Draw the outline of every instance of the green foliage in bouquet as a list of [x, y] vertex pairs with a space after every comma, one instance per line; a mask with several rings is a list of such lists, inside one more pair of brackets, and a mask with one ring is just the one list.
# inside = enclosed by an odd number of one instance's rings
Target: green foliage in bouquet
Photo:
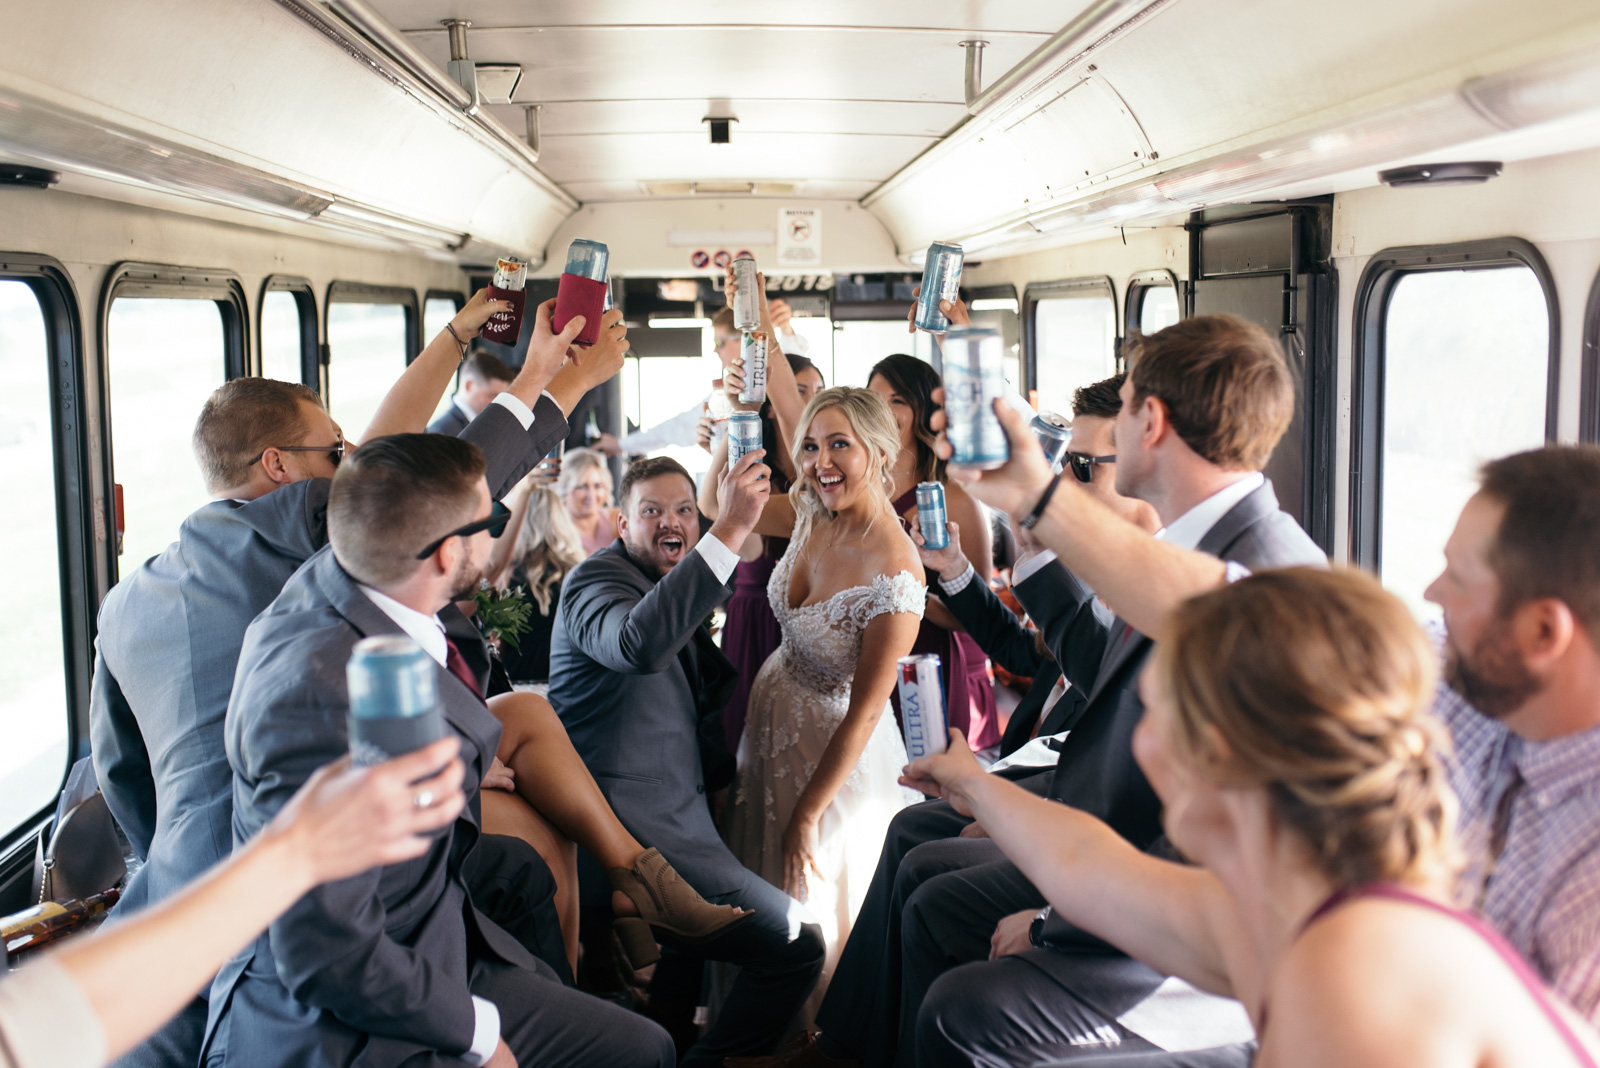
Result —
[[519, 586], [499, 591], [484, 579], [474, 595], [477, 606], [476, 618], [480, 630], [489, 642], [497, 647], [508, 646], [514, 650], [519, 649], [521, 637], [529, 630], [533, 604], [527, 597], [526, 587]]

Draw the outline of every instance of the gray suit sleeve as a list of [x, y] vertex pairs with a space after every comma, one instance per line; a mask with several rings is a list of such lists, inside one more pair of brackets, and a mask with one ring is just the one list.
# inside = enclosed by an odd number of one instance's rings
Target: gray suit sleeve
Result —
[[141, 860], [148, 857], [157, 819], [156, 796], [150, 760], [140, 727], [116, 679], [106, 665], [103, 656], [97, 654], [91, 691], [90, 724], [93, 763], [100, 787], [112, 814]]
[[[393, 941], [386, 933], [387, 914], [378, 892], [382, 869], [373, 869], [355, 877], [318, 886], [271, 924], [268, 933], [280, 981], [298, 1001], [327, 1011], [353, 1029], [416, 1043], [457, 1056], [470, 1047], [476, 1015], [464, 974], [449, 974], [426, 956]], [[259, 828], [269, 821], [319, 767], [347, 754], [343, 709], [329, 703], [327, 690], [313, 684], [334, 665], [314, 664], [275, 694], [265, 689], [245, 692], [253, 708], [229, 757], [235, 761], [235, 802], [248, 828]], [[435, 850], [406, 864], [418, 866], [419, 875], [431, 863], [444, 863]]]
[[719, 582], [700, 552], [688, 552], [684, 561], [674, 567], [643, 596], [618, 570], [626, 565], [618, 559], [596, 558], [572, 572], [562, 590], [562, 611], [571, 641], [585, 654], [608, 669], [623, 674], [653, 674], [666, 669], [714, 609], [730, 595], [730, 587]]
[[1013, 586], [1013, 591], [1038, 627], [1068, 681], [1088, 692], [1098, 675], [1114, 620], [1113, 616], [1101, 606], [1087, 586], [1058, 561], [1053, 561]]
[[458, 436], [479, 447], [487, 461], [486, 479], [493, 497], [499, 500], [558, 443], [568, 437], [568, 424], [559, 406], [547, 396], [541, 396], [533, 408], [534, 422], [525, 431], [515, 415], [502, 404], [491, 403]]

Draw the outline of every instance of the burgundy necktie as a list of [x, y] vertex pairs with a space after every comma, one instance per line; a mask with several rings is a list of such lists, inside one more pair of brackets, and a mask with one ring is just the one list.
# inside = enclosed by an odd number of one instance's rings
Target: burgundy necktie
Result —
[[464, 657], [457, 645], [447, 635], [446, 639], [447, 647], [446, 668], [466, 685], [470, 691], [483, 702], [483, 697], [475, 676], [466, 662]]

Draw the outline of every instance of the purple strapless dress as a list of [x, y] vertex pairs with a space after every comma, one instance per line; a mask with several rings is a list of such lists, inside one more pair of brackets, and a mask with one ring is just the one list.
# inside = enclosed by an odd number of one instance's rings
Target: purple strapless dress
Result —
[[769, 538], [765, 553], [754, 561], [739, 563], [736, 569], [734, 590], [727, 605], [722, 640], [722, 651], [738, 672], [736, 687], [721, 716], [729, 752], [737, 753], [746, 718], [749, 693], [754, 680], [767, 659], [780, 645], [782, 634], [768, 601], [767, 586], [777, 562], [787, 544], [787, 540]]

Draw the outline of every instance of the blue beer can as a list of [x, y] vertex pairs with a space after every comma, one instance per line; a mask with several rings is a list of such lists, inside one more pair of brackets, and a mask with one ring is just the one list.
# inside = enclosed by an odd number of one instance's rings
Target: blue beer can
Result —
[[739, 402], [747, 404], [761, 404], [767, 399], [769, 344], [764, 333], [744, 333], [741, 345], [741, 356], [745, 383], [739, 395]]
[[910, 760], [944, 753], [949, 746], [940, 656], [929, 653], [899, 658], [898, 690], [907, 753]]
[[607, 278], [609, 255], [608, 247], [603, 243], [588, 239], [576, 238], [570, 244], [564, 273], [570, 274], [596, 281], [605, 281]]
[[1044, 453], [1054, 473], [1060, 473], [1071, 436], [1070, 424], [1065, 418], [1055, 413], [1041, 412], [1031, 421], [1030, 428], [1039, 440]]
[[916, 498], [919, 530], [924, 541], [924, 547], [933, 550], [941, 550], [949, 546], [949, 537], [944, 485], [936, 481], [919, 483], [916, 488]]
[[733, 279], [738, 288], [732, 303], [735, 329], [747, 333], [758, 329], [761, 324], [760, 292], [757, 287], [757, 263], [752, 257], [742, 256], [732, 260]]
[[444, 736], [447, 729], [439, 708], [438, 665], [413, 639], [400, 635], [368, 637], [357, 643], [347, 664], [349, 746], [354, 764], [365, 766], [378, 763], [422, 747]]
[[964, 254], [961, 245], [936, 241], [927, 250], [921, 287], [913, 322], [918, 329], [934, 333], [942, 333], [950, 329], [952, 323], [939, 309], [940, 301], [955, 301], [958, 297]]
[[949, 331], [942, 344], [943, 376], [948, 438], [953, 450], [950, 464], [979, 469], [993, 469], [1002, 466], [1009, 458], [1009, 442], [994, 410], [994, 402], [1006, 395], [1008, 389], [1003, 374], [1004, 347], [1000, 333], [992, 328], [958, 327]]
[[762, 448], [762, 425], [759, 413], [741, 411], [732, 413], [728, 420], [728, 464], [730, 468], [738, 463], [741, 458], [751, 452]]

